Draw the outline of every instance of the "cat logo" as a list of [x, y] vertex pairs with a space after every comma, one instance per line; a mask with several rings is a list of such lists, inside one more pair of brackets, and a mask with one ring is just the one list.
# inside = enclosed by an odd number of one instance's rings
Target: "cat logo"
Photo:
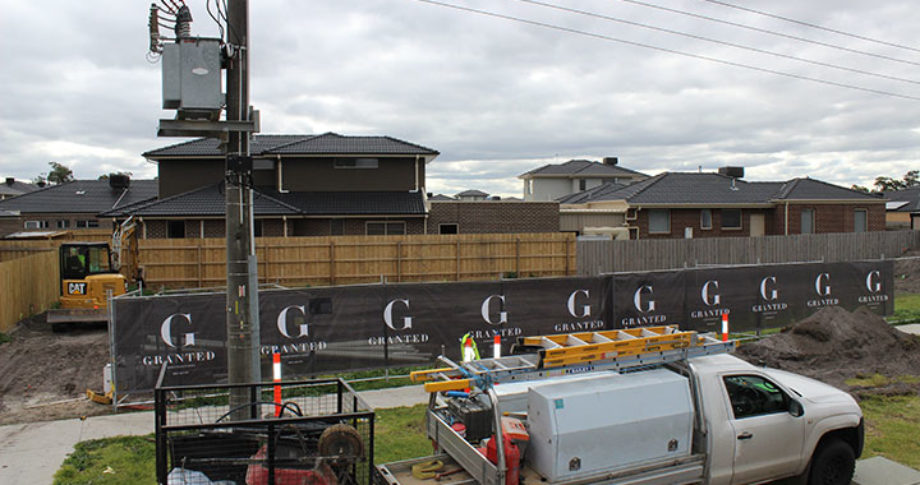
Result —
[[86, 295], [86, 282], [68, 282], [68, 295]]

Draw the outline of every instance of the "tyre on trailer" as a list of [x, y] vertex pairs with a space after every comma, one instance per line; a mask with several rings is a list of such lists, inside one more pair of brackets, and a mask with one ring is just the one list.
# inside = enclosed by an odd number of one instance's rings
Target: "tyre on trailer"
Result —
[[851, 446], [839, 439], [834, 439], [823, 444], [815, 453], [812, 460], [809, 476], [809, 485], [847, 485], [851, 482], [855, 469], [855, 454]]

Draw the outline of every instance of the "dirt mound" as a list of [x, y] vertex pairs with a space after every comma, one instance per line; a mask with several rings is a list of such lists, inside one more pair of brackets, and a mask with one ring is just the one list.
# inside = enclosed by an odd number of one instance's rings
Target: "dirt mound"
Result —
[[904, 259], [896, 260], [894, 264], [895, 293], [920, 293], [920, 251], [915, 250], [905, 254], [901, 257], [908, 258], [916, 258], [914, 259]]
[[104, 325], [85, 325], [66, 333], [53, 333], [44, 321], [44, 314], [20, 323], [19, 329], [13, 333], [11, 342], [0, 345], [0, 424], [67, 418], [110, 412], [110, 407], [89, 402], [84, 395], [87, 388], [102, 391], [103, 368], [109, 358], [107, 330]]
[[[904, 383], [897, 378], [912, 375], [920, 375], [920, 338], [906, 334], [889, 325], [884, 319], [862, 307], [852, 313], [838, 307], [827, 307], [778, 334], [741, 346], [737, 352], [738, 356], [756, 365], [764, 365], [807, 375], [846, 390], [854, 390], [843, 381], [855, 377], [867, 377], [879, 374], [891, 379], [890, 387], [904, 388]], [[916, 379], [912, 379], [914, 389], [920, 390]]]

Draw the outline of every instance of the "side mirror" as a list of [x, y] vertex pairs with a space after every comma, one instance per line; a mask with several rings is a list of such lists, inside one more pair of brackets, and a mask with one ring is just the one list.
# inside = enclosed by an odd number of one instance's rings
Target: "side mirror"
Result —
[[792, 416], [797, 417], [801, 417], [804, 413], [804, 409], [801, 403], [791, 398], [789, 408], [789, 412]]

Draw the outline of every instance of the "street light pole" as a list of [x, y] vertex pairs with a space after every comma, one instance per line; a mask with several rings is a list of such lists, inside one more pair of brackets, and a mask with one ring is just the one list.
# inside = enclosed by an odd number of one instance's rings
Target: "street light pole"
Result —
[[[230, 131], [225, 151], [226, 156], [225, 183], [226, 208], [227, 304], [226, 311], [228, 384], [247, 384], [261, 381], [259, 355], [258, 283], [256, 261], [254, 249], [251, 178], [252, 164], [249, 133], [244, 131]], [[248, 121], [250, 116], [249, 95], [249, 67], [248, 0], [229, 0], [227, 12], [229, 65], [226, 74], [227, 121]], [[255, 417], [256, 408], [247, 405], [258, 398], [245, 389], [233, 388], [230, 393], [231, 419], [247, 419]]]

